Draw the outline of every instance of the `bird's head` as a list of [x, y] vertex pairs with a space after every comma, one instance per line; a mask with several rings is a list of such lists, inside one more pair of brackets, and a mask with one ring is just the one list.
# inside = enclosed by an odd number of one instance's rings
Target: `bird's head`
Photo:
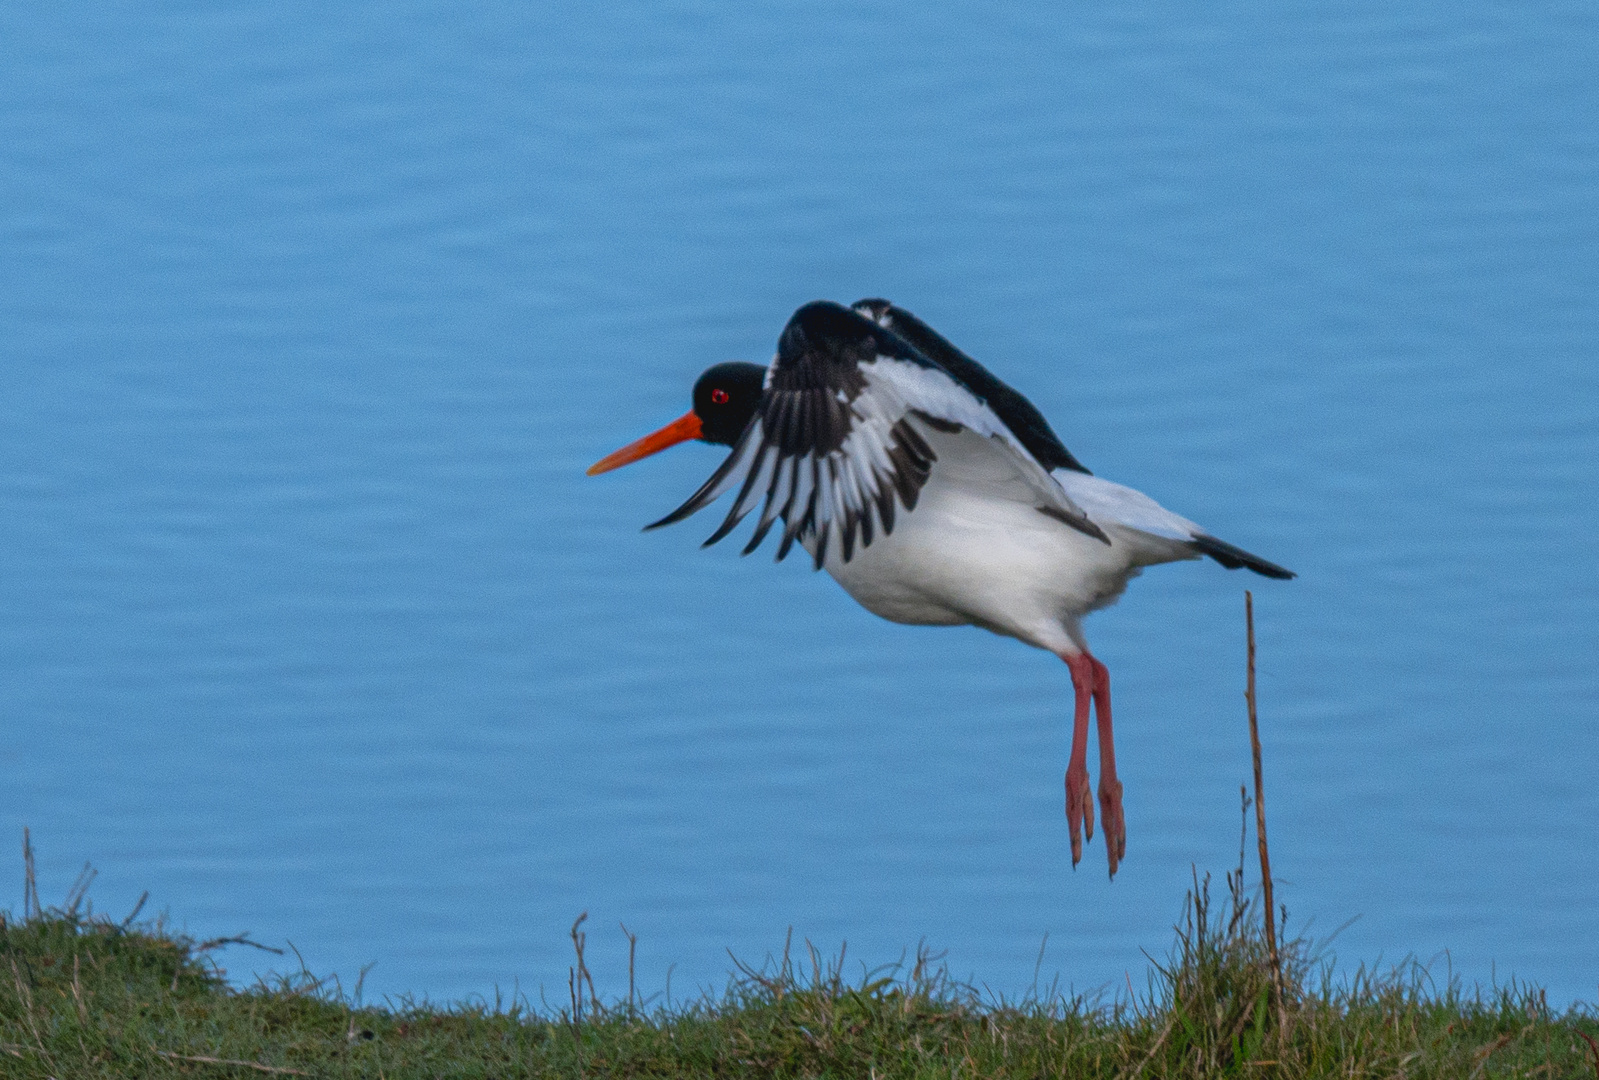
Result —
[[691, 411], [672, 423], [606, 456], [587, 470], [588, 476], [597, 475], [636, 461], [684, 441], [695, 439], [718, 445], [733, 445], [748, 425], [762, 398], [766, 369], [754, 363], [730, 362], [713, 366], [702, 374], [694, 386]]

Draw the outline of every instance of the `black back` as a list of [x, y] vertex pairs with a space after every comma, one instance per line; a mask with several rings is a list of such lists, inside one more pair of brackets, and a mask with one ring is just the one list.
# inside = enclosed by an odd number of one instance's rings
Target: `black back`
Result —
[[950, 374], [953, 378], [985, 403], [1015, 435], [1018, 440], [1047, 471], [1062, 468], [1087, 474], [1088, 470], [1067, 450], [1038, 409], [1020, 393], [1009, 386], [914, 315], [886, 300], [873, 298], [859, 301], [853, 307], [869, 310], [874, 318]]

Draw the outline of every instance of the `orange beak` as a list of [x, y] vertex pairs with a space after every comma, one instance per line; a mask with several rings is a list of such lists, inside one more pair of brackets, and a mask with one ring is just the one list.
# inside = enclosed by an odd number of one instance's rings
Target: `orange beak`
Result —
[[587, 469], [586, 475], [594, 476], [637, 461], [682, 442], [702, 437], [701, 419], [692, 411], [672, 423], [608, 455]]

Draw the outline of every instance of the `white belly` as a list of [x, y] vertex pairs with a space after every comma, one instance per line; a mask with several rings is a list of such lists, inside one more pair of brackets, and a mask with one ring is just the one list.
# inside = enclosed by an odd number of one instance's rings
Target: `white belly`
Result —
[[913, 512], [898, 511], [894, 532], [862, 549], [858, 542], [850, 562], [843, 562], [836, 537], [830, 541], [824, 567], [852, 597], [873, 613], [895, 622], [928, 625], [974, 624], [1058, 653], [1085, 649], [1078, 622], [1088, 612], [1114, 602], [1142, 565], [1187, 554], [1152, 557], [1145, 544], [1114, 527], [1109, 528], [1110, 546], [1038, 511], [1033, 497], [1019, 481], [1011, 484], [1003, 458], [973, 450], [971, 433], [954, 436], [934, 434], [930, 441], [940, 456]]

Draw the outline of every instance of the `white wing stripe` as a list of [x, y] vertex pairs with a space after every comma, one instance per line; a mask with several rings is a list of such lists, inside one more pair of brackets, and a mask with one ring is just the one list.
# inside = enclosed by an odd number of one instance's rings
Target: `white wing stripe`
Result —
[[1006, 447], [1018, 472], [1035, 492], [1041, 504], [1061, 520], [1108, 543], [1109, 539], [1068, 494], [1054, 476], [1044, 469], [992, 410], [943, 371], [879, 354], [875, 361], [860, 367], [869, 389], [860, 396], [876, 395], [881, 387], [898, 399], [905, 411], [913, 409], [939, 420], [956, 424], [990, 437]]
[[797, 458], [786, 461], [778, 458], [774, 468], [775, 477], [766, 495], [766, 499], [751, 539], [742, 554], [749, 554], [760, 544], [787, 504]]

